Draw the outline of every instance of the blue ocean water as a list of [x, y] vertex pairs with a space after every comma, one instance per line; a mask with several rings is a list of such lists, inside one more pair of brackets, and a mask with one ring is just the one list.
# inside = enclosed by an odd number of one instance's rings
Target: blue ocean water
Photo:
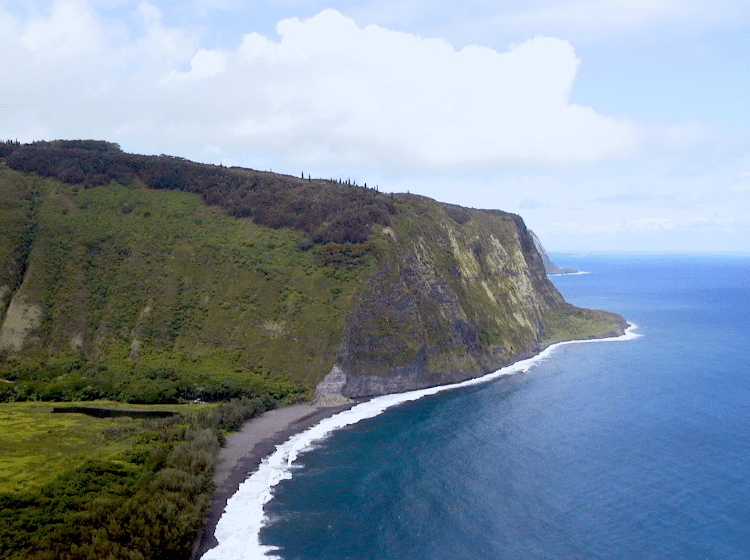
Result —
[[260, 533], [261, 544], [274, 547], [282, 559], [447, 559], [634, 558], [750, 558], [750, 280], [750, 257], [596, 255], [555, 260], [590, 274], [553, 277], [553, 281], [571, 304], [616, 311], [635, 324], [641, 337], [631, 341], [562, 346], [529, 371], [481, 385], [452, 390], [401, 405], [333, 433], [315, 449], [298, 457], [293, 477], [274, 486], [273, 499], [264, 506], [268, 521]]

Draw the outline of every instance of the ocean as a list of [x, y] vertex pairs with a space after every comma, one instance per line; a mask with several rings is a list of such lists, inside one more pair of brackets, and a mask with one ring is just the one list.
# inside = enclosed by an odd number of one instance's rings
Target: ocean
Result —
[[640, 559], [653, 558], [750, 559], [750, 256], [600, 255], [556, 257], [556, 263], [588, 273], [551, 277], [554, 283], [570, 303], [618, 312], [636, 327], [619, 340], [561, 345], [482, 380], [446, 390], [428, 390], [376, 399], [326, 421], [282, 445], [239, 489], [215, 531], [220, 545], [203, 557], [223, 559], [273, 557], [285, 560], [404, 559]]

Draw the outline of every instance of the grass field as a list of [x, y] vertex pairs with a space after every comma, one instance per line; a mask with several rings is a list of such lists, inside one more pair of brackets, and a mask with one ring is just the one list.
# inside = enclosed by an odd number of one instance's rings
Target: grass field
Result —
[[[53, 414], [52, 409], [60, 403], [21, 402], [21, 403], [0, 403], [0, 493], [21, 492], [41, 488], [62, 474], [78, 467], [88, 460], [116, 460], [122, 456], [132, 447], [134, 437], [144, 429], [144, 420], [126, 417], [97, 418], [83, 414], [71, 413]], [[160, 409], [192, 414], [211, 405], [163, 405], [156, 407], [124, 405], [106, 401], [96, 401], [83, 403], [63, 403], [67, 406], [76, 405], [137, 410]]]
[[52, 413], [52, 405], [41, 403], [5, 403], [0, 405], [0, 474], [0, 559], [26, 560], [126, 558], [134, 560], [188, 558], [213, 490], [212, 477], [214, 461], [225, 431], [238, 428], [245, 419], [276, 406], [276, 402], [268, 396], [254, 399], [238, 399], [214, 405], [184, 405], [134, 406], [108, 402], [64, 403], [65, 407], [80, 406], [107, 413], [113, 410], [179, 412], [163, 418], [95, 418], [78, 412]]

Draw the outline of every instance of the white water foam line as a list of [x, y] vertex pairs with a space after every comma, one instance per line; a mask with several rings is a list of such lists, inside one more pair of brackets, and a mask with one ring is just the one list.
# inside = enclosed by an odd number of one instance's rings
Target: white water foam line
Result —
[[551, 345], [535, 356], [515, 363], [487, 375], [458, 383], [377, 397], [326, 419], [291, 438], [277, 447], [275, 451], [261, 462], [259, 468], [242, 483], [237, 491], [228, 501], [225, 510], [216, 527], [215, 536], [219, 544], [202, 555], [202, 560], [256, 560], [262, 558], [279, 558], [272, 556], [274, 548], [262, 545], [259, 540], [259, 533], [265, 521], [264, 505], [273, 498], [272, 490], [279, 482], [292, 478], [296, 459], [302, 454], [313, 449], [336, 430], [379, 415], [384, 411], [397, 405], [448, 390], [485, 383], [503, 376], [528, 372], [532, 367], [548, 358], [555, 348], [568, 344], [633, 340], [641, 335], [635, 333], [636, 325], [631, 324], [620, 337], [566, 341]]

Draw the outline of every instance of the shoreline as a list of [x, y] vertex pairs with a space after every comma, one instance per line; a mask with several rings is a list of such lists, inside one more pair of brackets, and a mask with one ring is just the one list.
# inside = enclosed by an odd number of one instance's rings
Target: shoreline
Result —
[[373, 416], [394, 405], [451, 389], [485, 383], [506, 375], [525, 372], [537, 362], [546, 358], [554, 348], [568, 344], [631, 340], [642, 336], [633, 332], [638, 326], [625, 320], [620, 332], [613, 332], [601, 337], [557, 341], [544, 346], [533, 356], [518, 360], [494, 372], [460, 382], [434, 386], [417, 390], [378, 396], [371, 399], [360, 399], [344, 405], [334, 406], [316, 406], [308, 404], [298, 404], [269, 411], [245, 422], [240, 431], [228, 435], [226, 445], [221, 450], [216, 463], [214, 481], [216, 488], [202, 529], [197, 538], [193, 551], [192, 560], [198, 560], [207, 552], [219, 544], [215, 536], [217, 525], [224, 512], [229, 500], [237, 493], [241, 484], [260, 468], [262, 460], [274, 454], [277, 448], [295, 436], [335, 415], [348, 410], [364, 402], [371, 402], [377, 410], [374, 415], [364, 412], [362, 417], [342, 424], [348, 425]]
[[226, 444], [222, 447], [216, 460], [213, 480], [215, 489], [204, 519], [204, 524], [196, 538], [191, 559], [198, 560], [210, 549], [218, 544], [215, 535], [216, 526], [226, 507], [228, 501], [237, 491], [241, 483], [245, 481], [251, 473], [257, 470], [262, 460], [272, 454], [278, 445], [282, 444], [295, 435], [317, 424], [322, 420], [349, 409], [360, 402], [354, 401], [347, 404], [335, 406], [319, 406], [308, 404], [296, 404], [270, 410], [244, 422], [240, 430], [227, 435]]

